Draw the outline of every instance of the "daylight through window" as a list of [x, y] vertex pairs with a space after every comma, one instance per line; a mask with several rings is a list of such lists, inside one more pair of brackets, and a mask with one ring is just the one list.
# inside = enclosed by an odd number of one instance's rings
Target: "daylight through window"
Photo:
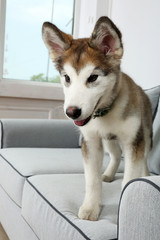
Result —
[[9, 79], [26, 80], [46, 82], [59, 82], [59, 75], [52, 63], [49, 59], [48, 52], [43, 42], [41, 34], [41, 30], [43, 22], [48, 21], [52, 22], [58, 26], [61, 30], [68, 33], [72, 33], [73, 20], [74, 0], [37, 0], [33, 1], [23, 0], [24, 1], [18, 0], [7, 0], [6, 16], [5, 37], [4, 59], [3, 72], [3, 78]]

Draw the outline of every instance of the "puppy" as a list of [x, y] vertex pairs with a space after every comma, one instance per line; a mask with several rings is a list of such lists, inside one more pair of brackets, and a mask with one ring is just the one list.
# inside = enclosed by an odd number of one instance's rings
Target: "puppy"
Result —
[[[130, 180], [136, 178], [149, 175], [147, 164], [147, 157], [152, 145], [152, 120], [151, 107], [148, 98], [141, 88], [135, 84], [132, 79], [121, 71], [120, 66], [123, 53], [122, 37], [120, 31], [108, 17], [101, 17], [97, 22], [90, 38], [78, 39], [73, 39], [72, 36], [65, 33], [60, 30], [54, 25], [48, 22], [44, 23], [42, 31], [43, 39], [49, 51], [50, 56], [60, 74], [65, 96], [64, 111], [69, 118], [73, 119], [75, 124], [79, 127], [83, 135], [82, 148], [84, 163], [86, 186], [85, 198], [78, 215], [80, 219], [93, 220], [97, 220], [101, 209], [102, 181], [109, 182], [113, 180], [121, 159], [121, 148], [125, 157], [125, 170], [122, 187]], [[104, 155], [103, 144], [110, 155], [110, 162], [104, 174], [101, 177], [103, 155]]]

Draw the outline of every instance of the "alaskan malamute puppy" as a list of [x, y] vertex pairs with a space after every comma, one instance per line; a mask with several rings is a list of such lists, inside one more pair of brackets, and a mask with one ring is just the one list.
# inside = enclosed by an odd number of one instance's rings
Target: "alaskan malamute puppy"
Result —
[[[86, 192], [83, 204], [79, 211], [79, 219], [97, 220], [101, 209], [102, 180], [109, 182], [113, 180], [119, 164], [121, 156], [121, 148], [125, 157], [125, 170], [122, 188], [129, 180], [139, 177], [146, 176], [149, 174], [147, 166], [147, 157], [152, 145], [152, 116], [150, 103], [146, 95], [139, 86], [136, 85], [132, 79], [121, 71], [120, 66], [121, 60], [123, 53], [123, 48], [120, 31], [108, 17], [101, 17], [97, 22], [90, 38], [78, 39], [73, 39], [72, 36], [65, 33], [60, 30], [54, 25], [48, 22], [44, 23], [42, 32], [44, 41], [49, 51], [50, 56], [54, 63], [60, 74], [65, 96], [64, 111], [69, 118], [73, 119], [75, 123], [80, 129], [83, 135], [82, 150], [84, 161], [86, 188]], [[101, 175], [103, 155], [104, 155], [102, 140], [110, 156], [110, 162], [102, 177]]]

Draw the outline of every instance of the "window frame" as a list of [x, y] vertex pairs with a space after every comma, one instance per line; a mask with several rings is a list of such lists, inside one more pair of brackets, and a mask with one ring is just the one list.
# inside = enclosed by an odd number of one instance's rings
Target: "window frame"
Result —
[[5, 34], [6, 4], [6, 0], [0, 0], [0, 52], [0, 97], [9, 97], [26, 98], [37, 99], [58, 100], [62, 100], [64, 99], [63, 92], [61, 84], [57, 83], [53, 83], [43, 82], [44, 83], [39, 82], [35, 82], [24, 80], [18, 79], [20, 80], [13, 79], [3, 78], [3, 74], [4, 54]]
[[[24, 98], [39, 99], [62, 100], [64, 99], [63, 92], [61, 84], [57, 83], [39, 82], [35, 82], [24, 80], [26, 81], [11, 79], [3, 78], [3, 70], [4, 52], [5, 30], [6, 8], [6, 1], [8, 0], [0, 0], [0, 55], [0, 97], [11, 97]], [[83, 9], [85, 2], [86, 1], [91, 1], [89, 0], [75, 0], [74, 8], [73, 35], [76, 38], [81, 37], [79, 34], [79, 28], [82, 17], [81, 13]], [[98, 19], [99, 15], [104, 15], [104, 6], [108, 5], [107, 6], [106, 13], [109, 16], [110, 11], [111, 7], [111, 0], [101, 0], [101, 4], [98, 4], [98, 0], [95, 0], [96, 8], [96, 12], [94, 12], [94, 19]], [[91, 27], [95, 24], [94, 23], [93, 21]], [[85, 16], [87, 18], [87, 22], [89, 16]]]
[[[113, 0], [75, 0], [75, 10], [74, 25], [74, 29], [73, 34], [74, 38], [79, 38], [88, 37], [91, 33], [98, 18], [102, 16], [106, 16], [111, 17], [112, 7]], [[87, 12], [86, 10], [87, 8]]]

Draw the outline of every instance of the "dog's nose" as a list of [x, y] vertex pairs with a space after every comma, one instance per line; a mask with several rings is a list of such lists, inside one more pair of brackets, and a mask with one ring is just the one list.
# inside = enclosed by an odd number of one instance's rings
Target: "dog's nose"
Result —
[[73, 119], [77, 119], [81, 114], [81, 109], [80, 109], [77, 107], [68, 107], [66, 110], [66, 112], [67, 116]]

